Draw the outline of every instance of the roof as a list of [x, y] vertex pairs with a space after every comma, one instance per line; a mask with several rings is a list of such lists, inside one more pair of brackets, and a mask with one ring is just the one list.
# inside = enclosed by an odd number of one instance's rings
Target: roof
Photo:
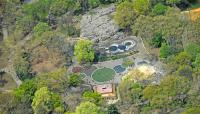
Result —
[[107, 93], [112, 93], [113, 91], [112, 84], [104, 84], [102, 85], [98, 85], [94, 86], [94, 90], [97, 91], [97, 92], [102, 94]]
[[198, 18], [200, 18], [200, 8], [195, 9], [191, 10], [190, 9], [190, 14], [192, 21], [194, 21]]
[[111, 84], [104, 84], [100, 85], [97, 85], [93, 87], [94, 90], [99, 93], [104, 97], [115, 97], [115, 93], [114, 86]]

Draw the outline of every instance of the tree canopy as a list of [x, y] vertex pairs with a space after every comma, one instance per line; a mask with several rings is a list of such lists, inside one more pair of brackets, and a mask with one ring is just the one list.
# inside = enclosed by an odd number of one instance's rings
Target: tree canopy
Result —
[[49, 91], [47, 87], [43, 87], [41, 88], [35, 92], [35, 94], [32, 104], [33, 109], [35, 114], [39, 114], [53, 112], [51, 111], [55, 112], [60, 113], [64, 112], [64, 107], [61, 101], [61, 99], [59, 95], [55, 93]]
[[114, 20], [115, 20], [117, 24], [119, 24], [120, 27], [123, 28], [129, 27], [132, 23], [133, 25], [134, 20], [137, 18], [138, 14], [135, 12], [134, 7], [132, 2], [126, 1], [121, 3], [117, 6], [115, 16], [114, 15]]
[[93, 43], [90, 41], [85, 39], [81, 39], [79, 40], [78, 40], [74, 48], [74, 54], [76, 58], [79, 63], [84, 62], [90, 62], [94, 60], [94, 56]]
[[94, 103], [88, 102], [84, 102], [80, 104], [76, 109], [75, 114], [99, 114], [99, 107], [97, 107]]

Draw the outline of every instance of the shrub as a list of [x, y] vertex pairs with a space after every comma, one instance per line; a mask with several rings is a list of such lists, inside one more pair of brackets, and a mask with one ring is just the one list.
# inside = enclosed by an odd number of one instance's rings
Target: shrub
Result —
[[167, 6], [166, 6], [161, 3], [156, 4], [153, 8], [152, 13], [155, 15], [161, 15], [165, 14], [165, 13], [167, 10]]

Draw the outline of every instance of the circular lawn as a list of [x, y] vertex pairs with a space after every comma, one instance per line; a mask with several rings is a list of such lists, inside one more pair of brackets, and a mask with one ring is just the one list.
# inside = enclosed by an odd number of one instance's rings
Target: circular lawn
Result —
[[99, 82], [103, 82], [112, 80], [113, 79], [115, 75], [115, 71], [113, 69], [107, 68], [100, 68], [102, 69], [98, 69], [93, 72], [92, 77], [95, 81]]

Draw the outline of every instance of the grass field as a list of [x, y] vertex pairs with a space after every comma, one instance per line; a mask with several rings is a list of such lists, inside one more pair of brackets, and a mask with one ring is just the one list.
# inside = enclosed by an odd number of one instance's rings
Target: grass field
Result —
[[115, 71], [113, 69], [107, 68], [101, 68], [103, 69], [98, 69], [95, 71], [94, 72], [92, 75], [92, 77], [95, 81], [99, 82], [103, 82], [108, 81], [113, 79], [115, 75]]

